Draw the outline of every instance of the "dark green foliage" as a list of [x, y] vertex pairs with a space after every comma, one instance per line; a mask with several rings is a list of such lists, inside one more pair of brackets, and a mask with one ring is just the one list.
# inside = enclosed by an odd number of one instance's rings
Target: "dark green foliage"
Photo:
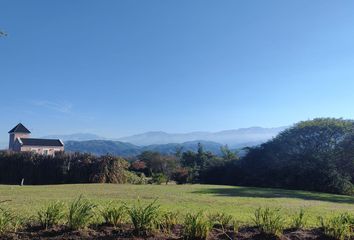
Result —
[[240, 166], [242, 175], [239, 179], [238, 184], [265, 187], [274, 187], [306, 190], [345, 194], [351, 194], [353, 187], [352, 183], [354, 166], [353, 143], [352, 143], [354, 127], [353, 121], [337, 119], [318, 119], [311, 121], [301, 122], [293, 127], [286, 130], [274, 139], [258, 147], [250, 149], [245, 158], [241, 161]]
[[172, 175], [176, 168], [178, 164], [177, 162], [177, 158], [174, 156], [161, 155], [161, 154], [157, 152], [146, 151], [136, 157], [139, 161], [140, 162], [144, 163], [146, 167], [146, 171], [143, 173], [146, 173], [148, 177], [153, 177], [154, 174], [161, 174], [165, 176], [166, 178], [166, 182], [167, 182], [171, 179]]
[[22, 153], [14, 153], [3, 151], [0, 154], [0, 183], [5, 184], [20, 184], [21, 180], [24, 179], [24, 184], [32, 185], [41, 184], [53, 184], [76, 183], [125, 183], [128, 181], [126, 172], [127, 173], [129, 165], [128, 162], [121, 158], [109, 156], [108, 155], [99, 157], [88, 154], [79, 154], [81, 153], [70, 154], [58, 153], [55, 157], [38, 155], [26, 152]]
[[42, 228], [48, 229], [50, 227], [54, 227], [52, 226], [56, 225], [64, 218], [65, 214], [64, 207], [66, 206], [61, 202], [54, 202], [50, 204], [45, 208], [44, 208], [38, 212], [38, 220]]

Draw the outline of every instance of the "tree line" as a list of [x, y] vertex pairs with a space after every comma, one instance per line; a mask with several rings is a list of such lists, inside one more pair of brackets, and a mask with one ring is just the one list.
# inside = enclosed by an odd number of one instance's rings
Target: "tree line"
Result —
[[270, 187], [290, 189], [298, 189], [343, 194], [353, 194], [354, 172], [354, 122], [350, 120], [323, 118], [301, 122], [286, 130], [273, 139], [261, 145], [245, 149], [246, 154], [241, 158], [226, 146], [221, 148], [222, 156], [217, 156], [207, 151], [199, 143], [197, 152], [185, 151], [181, 148], [177, 148], [174, 155], [163, 155], [157, 152], [147, 151], [133, 158], [126, 160], [120, 157], [108, 156], [96, 156], [88, 154], [67, 154], [61, 153], [54, 157], [35, 155], [28, 153], [18, 153], [0, 152], [0, 183], [11, 184], [18, 184], [21, 179], [25, 179], [25, 183], [30, 184], [85, 183], [152, 183], [163, 184], [174, 180], [177, 184], [196, 183], [252, 186], [259, 187]]

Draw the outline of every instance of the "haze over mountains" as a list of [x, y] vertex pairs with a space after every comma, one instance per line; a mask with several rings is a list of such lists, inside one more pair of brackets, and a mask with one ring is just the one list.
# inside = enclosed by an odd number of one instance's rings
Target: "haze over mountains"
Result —
[[228, 145], [231, 147], [236, 147], [248, 145], [255, 145], [266, 141], [270, 139], [275, 136], [287, 127], [271, 128], [252, 127], [250, 128], [244, 128], [233, 130], [228, 130], [217, 132], [195, 132], [174, 134], [163, 132], [149, 132], [145, 133], [121, 138], [117, 139], [118, 141], [127, 142], [137, 145], [141, 146], [145, 146], [155, 144], [182, 143], [192, 141], [199, 141], [197, 140], [209, 141]]
[[[191, 150], [193, 151], [197, 149], [198, 142], [201, 142], [206, 150], [218, 154], [220, 153], [220, 146], [227, 144], [231, 149], [239, 149], [243, 147], [258, 145], [272, 138], [285, 129], [287, 127], [270, 128], [253, 127], [215, 132], [201, 132], [179, 133], [176, 134], [159, 131], [150, 132], [114, 139], [115, 138], [108, 139], [92, 133], [79, 133], [64, 135], [49, 135], [42, 138], [58, 138], [64, 141], [66, 146], [66, 151], [76, 151], [93, 153], [99, 155], [110, 153], [111, 154], [126, 156], [136, 155], [145, 150], [149, 150], [158, 151], [162, 153], [169, 154], [174, 153], [176, 148], [183, 147], [183, 151]], [[0, 144], [0, 149], [6, 149], [9, 142], [3, 141]]]
[[185, 151], [196, 151], [199, 142], [203, 145], [204, 149], [215, 154], [220, 154], [220, 147], [227, 144], [232, 149], [239, 149], [248, 146], [252, 146], [260, 144], [272, 138], [285, 129], [287, 127], [271, 128], [251, 127], [253, 128], [246, 128], [233, 130], [229, 130], [217, 132], [197, 132], [173, 134], [159, 131], [155, 132], [151, 132], [115, 139], [106, 139], [97, 135], [91, 134], [85, 134], [81, 133], [68, 135], [56, 135], [46, 136], [46, 138], [59, 138], [65, 141], [65, 147], [67, 151], [92, 153], [98, 155], [111, 154], [125, 156], [133, 156], [147, 150], [153, 151], [157, 151], [164, 154], [171, 154], [175, 153], [176, 149], [181, 148]]

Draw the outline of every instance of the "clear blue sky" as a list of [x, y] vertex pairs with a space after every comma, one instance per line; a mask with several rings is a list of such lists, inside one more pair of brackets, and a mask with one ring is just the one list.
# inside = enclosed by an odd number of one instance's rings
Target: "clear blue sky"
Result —
[[212, 131], [252, 126], [277, 127], [316, 117], [333, 117], [354, 118], [354, 1], [312, 0], [273, 0], [233, 0], [213, 1], [167, 0], [154, 1], [82, 0], [33, 1], [0, 0], [0, 28], [9, 34], [0, 39], [0, 113], [0, 141], [7, 141], [7, 131], [20, 120], [38, 136], [57, 133], [91, 132], [110, 137], [115, 137], [153, 130], [180, 132], [205, 130]]

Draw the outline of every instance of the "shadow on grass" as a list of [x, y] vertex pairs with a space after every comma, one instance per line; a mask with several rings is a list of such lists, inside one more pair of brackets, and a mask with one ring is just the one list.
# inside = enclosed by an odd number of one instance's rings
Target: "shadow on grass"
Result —
[[238, 197], [244, 197], [267, 198], [294, 198], [306, 200], [313, 200], [330, 202], [339, 203], [343, 203], [354, 204], [354, 197], [347, 196], [341, 195], [335, 195], [323, 193], [310, 192], [293, 190], [272, 189], [268, 188], [241, 187], [232, 187], [228, 188], [214, 188], [202, 189], [198, 191], [192, 193], [205, 194], [211, 194], [219, 196]]

